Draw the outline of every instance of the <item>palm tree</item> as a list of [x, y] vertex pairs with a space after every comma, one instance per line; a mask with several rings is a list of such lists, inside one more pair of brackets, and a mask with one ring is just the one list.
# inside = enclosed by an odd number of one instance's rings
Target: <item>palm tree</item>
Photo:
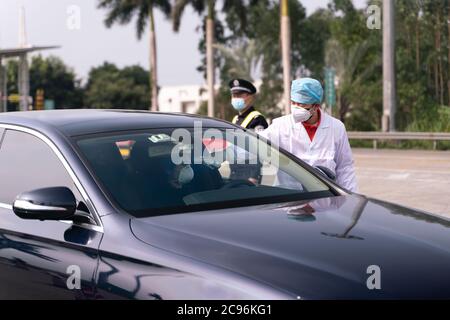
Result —
[[335, 39], [330, 39], [326, 45], [325, 61], [327, 66], [335, 69], [338, 82], [337, 87], [337, 103], [340, 120], [345, 121], [345, 116], [353, 109], [349, 96], [351, 89], [366, 81], [373, 73], [375, 69], [381, 65], [381, 58], [379, 57], [360, 70], [361, 64], [371, 48], [371, 43], [367, 40], [355, 44], [347, 50]]
[[150, 110], [154, 111], [158, 111], [158, 89], [157, 66], [157, 59], [156, 36], [154, 16], [154, 9], [156, 8], [160, 10], [168, 17], [171, 11], [171, 5], [169, 0], [99, 0], [98, 8], [109, 10], [105, 19], [105, 25], [109, 28], [115, 23], [123, 25], [128, 24], [136, 15], [137, 17], [136, 27], [138, 39], [141, 39], [148, 24], [149, 30], [149, 40], [150, 54], [149, 58], [150, 62], [150, 78], [149, 80], [151, 88], [151, 103]]
[[178, 33], [181, 21], [181, 18], [185, 8], [190, 4], [200, 16], [204, 11], [207, 6], [206, 27], [206, 49], [207, 71], [208, 101], [208, 116], [213, 117], [214, 113], [214, 84], [215, 80], [214, 69], [214, 53], [213, 49], [214, 33], [215, 0], [175, 0], [174, 8], [172, 12], [173, 26], [174, 31]]
[[[215, 80], [214, 69], [215, 71], [214, 62], [214, 21], [216, 13], [215, 6], [216, 0], [175, 0], [172, 12], [173, 27], [175, 32], [179, 31], [181, 18], [186, 7], [190, 5], [199, 15], [203, 14], [205, 10], [207, 10], [206, 19], [206, 49], [207, 71], [208, 101], [208, 116], [214, 116], [214, 86]], [[241, 26], [245, 29], [247, 5], [255, 5], [258, 0], [223, 0], [222, 12], [226, 13], [231, 12], [237, 13]]]
[[[213, 45], [220, 55], [223, 61], [221, 78], [226, 79], [239, 78], [246, 79], [252, 82], [255, 81], [253, 77], [260, 69], [263, 59], [263, 55], [261, 52], [261, 44], [253, 39], [251, 40], [237, 40], [227, 45], [217, 44]], [[228, 104], [223, 103], [223, 98], [219, 92], [218, 102], [220, 118], [225, 119], [227, 113], [226, 106]], [[229, 96], [229, 92], [226, 86], [221, 86], [221, 93], [226, 90], [227, 96]]]
[[250, 40], [240, 40], [230, 46], [226, 45], [217, 44], [212, 46], [219, 51], [224, 60], [226, 66], [227, 74], [230, 78], [240, 78], [247, 79], [250, 81], [254, 81], [253, 76], [258, 70], [261, 64], [263, 57], [260, 46], [255, 39]]

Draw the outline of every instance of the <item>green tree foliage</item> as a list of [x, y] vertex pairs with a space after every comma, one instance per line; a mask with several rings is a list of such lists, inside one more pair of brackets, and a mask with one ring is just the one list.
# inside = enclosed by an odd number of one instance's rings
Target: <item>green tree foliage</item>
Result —
[[33, 56], [30, 69], [30, 91], [32, 96], [36, 98], [36, 91], [40, 89], [44, 90], [44, 95], [45, 99], [50, 99], [55, 101], [55, 107], [62, 109], [71, 108], [81, 108], [83, 105], [83, 93], [80, 82], [77, 78], [73, 70], [66, 66], [60, 58], [52, 56], [44, 59], [41, 55]]
[[[202, 63], [198, 68], [199, 72], [203, 72], [206, 79], [214, 79], [213, 84], [215, 81], [215, 70], [223, 64], [224, 60], [216, 50], [213, 50], [212, 64], [214, 68], [207, 70], [208, 63], [206, 54], [208, 46], [213, 48], [213, 44], [223, 44], [227, 41], [224, 35], [224, 29], [222, 21], [217, 16], [216, 5], [219, 1], [222, 5], [221, 12], [225, 19], [234, 21], [233, 29], [236, 33], [241, 35], [245, 33], [247, 22], [247, 10], [257, 4], [259, 0], [224, 0], [220, 1], [212, 0], [175, 0], [172, 12], [173, 29], [177, 32], [179, 30], [182, 16], [187, 6], [191, 6], [197, 14], [202, 15], [206, 12], [206, 17], [202, 21], [201, 29], [202, 31], [202, 37], [199, 43], [199, 50], [202, 55]], [[218, 116], [225, 119], [225, 111], [227, 106], [219, 102], [219, 108]], [[211, 26], [212, 30], [208, 30], [208, 20], [214, 22]], [[206, 34], [213, 34], [213, 37], [208, 38]], [[207, 42], [208, 39], [214, 42]], [[223, 88], [221, 88], [220, 92], [223, 92]], [[214, 91], [211, 87], [209, 90]]]
[[18, 61], [14, 59], [15, 60], [8, 60], [6, 65], [7, 81], [7, 90], [8, 94], [18, 94]]
[[[382, 30], [368, 28], [366, 9], [356, 9], [351, 0], [330, 0], [327, 9], [319, 9], [307, 17], [301, 1], [290, 0], [292, 49], [292, 78], [311, 76], [323, 81], [325, 67], [334, 67], [338, 76], [337, 103], [334, 115], [346, 123], [349, 130], [379, 130], [381, 126], [382, 102]], [[395, 0], [395, 15], [396, 32], [397, 130], [448, 131], [450, 96], [450, 28], [447, 22], [450, 17], [449, 0]], [[282, 73], [279, 34], [279, 0], [261, 0], [246, 10], [246, 32], [241, 32], [237, 18], [231, 13], [220, 21], [224, 27], [224, 34], [219, 51], [221, 87], [218, 99], [230, 110], [229, 99], [226, 89], [228, 80], [236, 74], [246, 75], [251, 61], [260, 61], [260, 69], [255, 78], [262, 80], [258, 102], [258, 108], [272, 118], [282, 113], [277, 104], [282, 99]], [[251, 57], [245, 47], [254, 42], [257, 50]], [[367, 5], [374, 4], [382, 8], [382, 0], [370, 0]], [[229, 58], [232, 52], [243, 54], [238, 58]], [[241, 65], [240, 72], [236, 73], [237, 65]]]
[[116, 23], [123, 25], [129, 24], [136, 16], [136, 32], [138, 39], [141, 39], [145, 31], [148, 24], [149, 16], [152, 12], [153, 8], [159, 9], [164, 15], [168, 16], [171, 11], [171, 6], [169, 1], [165, 0], [98, 0], [98, 8], [107, 10], [107, 15], [105, 19], [105, 26], [110, 27]]
[[171, 4], [169, 0], [98, 0], [98, 8], [105, 9], [107, 10], [107, 15], [105, 19], [105, 25], [109, 28], [116, 23], [123, 25], [129, 24], [136, 16], [136, 30], [138, 39], [141, 39], [147, 26], [149, 26], [149, 44], [150, 52], [149, 63], [151, 71], [149, 74], [149, 82], [152, 86], [152, 91], [150, 109], [154, 111], [158, 111], [158, 90], [157, 61], [156, 36], [154, 13], [154, 9], [159, 9], [167, 18], [172, 10]]
[[91, 69], [85, 93], [85, 105], [90, 108], [115, 109], [138, 109], [143, 110], [148, 109], [148, 101], [150, 97], [150, 87], [148, 82], [149, 72], [138, 66], [127, 67], [120, 69], [113, 64], [105, 62], [104, 64], [98, 67]]
[[[216, 37], [216, 65], [219, 69], [220, 87], [216, 96], [216, 103], [218, 107], [215, 116], [231, 121], [236, 112], [230, 105], [230, 94], [228, 84], [231, 79], [239, 77], [254, 81], [261, 79], [262, 83], [255, 102], [255, 106], [267, 115], [275, 117], [281, 114], [278, 104], [282, 93], [282, 73], [279, 42], [279, 1], [260, 0], [253, 2], [243, 11], [246, 15], [244, 19], [246, 24], [242, 23], [243, 16], [231, 11], [221, 19], [216, 19], [215, 23], [220, 25], [220, 37]], [[199, 110], [199, 114], [206, 114], [206, 103]], [[303, 8], [297, 1], [292, 1], [293, 4]], [[203, 46], [204, 39], [200, 39], [200, 46]]]
[[[229, 96], [227, 89], [228, 81], [235, 76], [243, 76], [250, 73], [249, 66], [258, 65], [258, 70], [250, 75], [262, 80], [256, 106], [269, 117], [273, 118], [281, 115], [281, 110], [278, 104], [281, 99], [283, 91], [280, 38], [280, 14], [279, 1], [273, 0], [261, 0], [253, 2], [251, 6], [247, 6], [244, 30], [236, 14], [229, 13], [222, 22], [226, 28], [226, 34], [219, 46], [223, 49], [218, 51], [221, 83], [221, 87], [219, 91], [218, 104], [222, 108], [230, 109]], [[319, 10], [307, 19], [305, 9], [299, 0], [289, 0], [291, 19], [292, 48], [292, 77], [307, 73], [321, 78], [323, 72], [326, 40], [330, 37], [330, 23], [329, 18], [331, 14], [325, 10]]]
[[[206, 50], [206, 21], [207, 20], [203, 19], [201, 25], [196, 28], [197, 32], [201, 32], [201, 36], [200, 40], [198, 44], [198, 49], [201, 55], [201, 64], [197, 67], [197, 71], [201, 72], [205, 80], [207, 79], [207, 70], [206, 65], [207, 67]], [[225, 32], [223, 24], [220, 20], [214, 19], [214, 36], [216, 44], [223, 44], [227, 42], [227, 38], [225, 36]], [[221, 66], [223, 63], [223, 58], [217, 50], [214, 50], [214, 66]]]
[[[40, 55], [32, 56], [30, 67], [30, 95], [35, 99], [37, 90], [44, 90], [44, 98], [50, 100], [54, 100], [56, 108], [60, 109], [73, 108], [81, 108], [83, 105], [83, 89], [73, 70], [66, 65], [60, 58], [53, 56], [45, 58]], [[18, 94], [18, 60], [9, 60], [7, 66], [8, 94]], [[9, 103], [9, 109], [14, 111], [18, 107], [16, 103]]]

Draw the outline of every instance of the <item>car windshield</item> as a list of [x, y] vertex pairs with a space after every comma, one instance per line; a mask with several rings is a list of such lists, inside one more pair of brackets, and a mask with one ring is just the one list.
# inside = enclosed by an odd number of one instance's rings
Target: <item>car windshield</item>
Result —
[[162, 129], [104, 135], [91, 135], [77, 139], [77, 144], [89, 169], [107, 194], [124, 210], [137, 217], [143, 217], [174, 213], [226, 208], [334, 196], [327, 185], [297, 162], [254, 135], [239, 129]]

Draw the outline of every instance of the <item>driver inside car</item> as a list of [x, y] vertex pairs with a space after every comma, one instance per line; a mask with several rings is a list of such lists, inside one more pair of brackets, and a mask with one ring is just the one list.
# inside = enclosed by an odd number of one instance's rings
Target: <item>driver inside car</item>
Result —
[[189, 165], [183, 164], [179, 164], [181, 165], [175, 165], [175, 166], [168, 174], [168, 181], [169, 185], [175, 189], [181, 189], [186, 185], [190, 183], [194, 178], [194, 172], [193, 168]]

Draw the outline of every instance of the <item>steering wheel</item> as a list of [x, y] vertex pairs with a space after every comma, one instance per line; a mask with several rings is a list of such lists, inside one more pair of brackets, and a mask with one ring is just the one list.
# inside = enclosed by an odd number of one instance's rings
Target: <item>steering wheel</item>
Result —
[[236, 188], [240, 186], [248, 186], [255, 187], [255, 184], [247, 180], [241, 179], [237, 180], [234, 180], [222, 186], [221, 189], [227, 189]]

